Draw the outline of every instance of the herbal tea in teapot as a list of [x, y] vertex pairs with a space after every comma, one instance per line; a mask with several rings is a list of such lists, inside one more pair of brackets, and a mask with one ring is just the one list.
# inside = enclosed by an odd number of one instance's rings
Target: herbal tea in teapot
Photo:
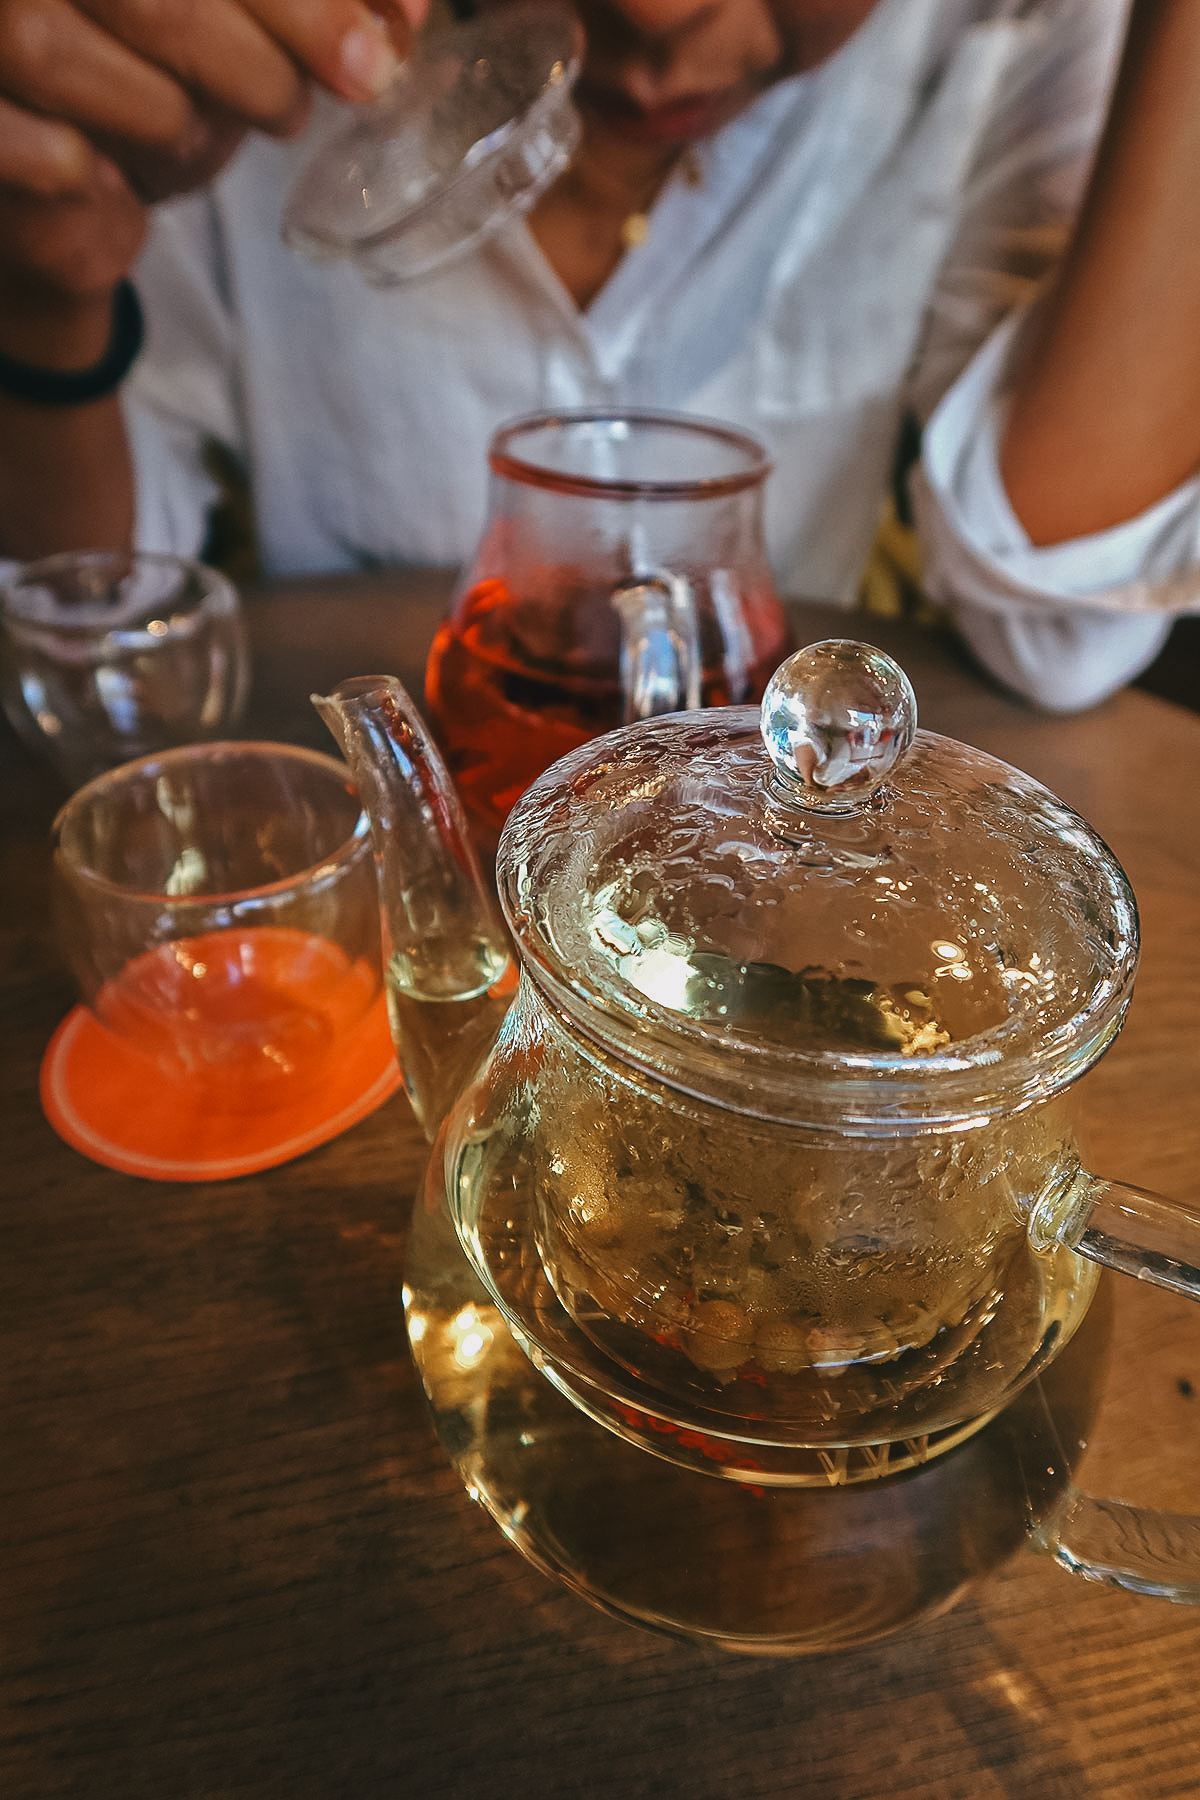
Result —
[[[1077, 1326], [1094, 1289], [1096, 1270], [1059, 1245], [1036, 1250], [1027, 1232], [1029, 1208], [1077, 1159], [1064, 1100], [974, 1130], [903, 1139], [851, 1138], [760, 1120], [666, 1090], [651, 1074], [633, 1074], [518, 999], [460, 1135], [451, 1127], [446, 1146], [449, 1206], [478, 1269], [522, 1333], [619, 1408], [633, 1397], [695, 1431], [725, 1430], [775, 1450], [773, 1467], [824, 1482], [818, 1461], [784, 1449], [893, 1444], [889, 1467], [923, 1457], [1002, 1404]], [[530, 1039], [537, 1038], [536, 1071], [528, 1068]]]

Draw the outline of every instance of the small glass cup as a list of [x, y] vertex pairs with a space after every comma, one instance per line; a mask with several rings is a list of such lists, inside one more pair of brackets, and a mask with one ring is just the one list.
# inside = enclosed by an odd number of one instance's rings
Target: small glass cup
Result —
[[288, 1106], [314, 1092], [345, 1055], [382, 991], [379, 905], [369, 826], [344, 765], [317, 753], [280, 744], [223, 742], [178, 748], [110, 771], [73, 794], [55, 820], [52, 892], [57, 935], [88, 1008], [109, 1032], [224, 1114]]
[[0, 697], [6, 715], [25, 741], [48, 757], [72, 788], [117, 765], [156, 750], [226, 735], [241, 719], [249, 687], [249, 660], [240, 601], [225, 576], [200, 563], [176, 556], [115, 551], [66, 552], [25, 565], [0, 588]]

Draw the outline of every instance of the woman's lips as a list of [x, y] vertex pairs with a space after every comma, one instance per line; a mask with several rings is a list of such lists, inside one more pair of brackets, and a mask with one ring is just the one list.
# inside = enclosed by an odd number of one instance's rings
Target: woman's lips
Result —
[[656, 107], [642, 108], [618, 91], [580, 87], [575, 96], [583, 109], [596, 115], [608, 130], [629, 141], [644, 143], [690, 142], [713, 133], [746, 104], [749, 96], [733, 90], [682, 96]]

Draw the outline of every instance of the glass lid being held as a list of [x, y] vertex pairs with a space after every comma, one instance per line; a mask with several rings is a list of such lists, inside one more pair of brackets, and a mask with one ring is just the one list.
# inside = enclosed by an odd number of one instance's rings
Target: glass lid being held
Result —
[[947, 1130], [1044, 1099], [1077, 1078], [1113, 1041], [1129, 1002], [1138, 953], [1136, 906], [1123, 870], [1081, 817], [1033, 780], [980, 751], [916, 728], [915, 700], [904, 673], [878, 650], [835, 640], [807, 648], [777, 670], [761, 706], [672, 715], [613, 733], [565, 757], [520, 800], [501, 839], [500, 895], [527, 969], [586, 1034], [629, 1063], [677, 1087], [765, 1117], [858, 1132]]
[[552, 0], [517, 0], [459, 25], [431, 28], [420, 40], [386, 94], [372, 105], [356, 109], [349, 125], [326, 142], [298, 179], [284, 211], [284, 240], [316, 261], [352, 259], [374, 285], [387, 286], [415, 278], [468, 251], [514, 216], [529, 209], [575, 153], [581, 127], [570, 97], [582, 60], [582, 32], [572, 13]]

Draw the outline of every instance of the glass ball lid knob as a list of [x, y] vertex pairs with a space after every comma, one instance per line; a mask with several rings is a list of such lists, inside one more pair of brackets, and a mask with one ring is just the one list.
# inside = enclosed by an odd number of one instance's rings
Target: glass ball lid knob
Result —
[[827, 640], [810, 645], [789, 658], [770, 679], [761, 705], [760, 732], [773, 766], [771, 785], [777, 797], [786, 804], [822, 814], [860, 811], [872, 798], [913, 741], [917, 719], [915, 694], [903, 670], [886, 654], [870, 646], [850, 640]]

